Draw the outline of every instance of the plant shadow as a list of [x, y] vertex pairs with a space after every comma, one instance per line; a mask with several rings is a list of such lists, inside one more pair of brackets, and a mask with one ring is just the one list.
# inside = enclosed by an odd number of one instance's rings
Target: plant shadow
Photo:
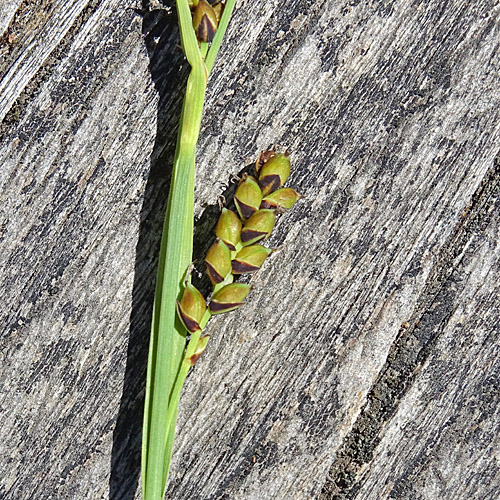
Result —
[[[149, 58], [149, 70], [158, 95], [157, 130], [140, 215], [140, 222], [136, 253], [127, 356], [121, 399], [115, 428], [113, 434], [109, 486], [109, 500], [133, 500], [138, 497], [138, 483], [140, 472], [142, 426], [148, 351], [154, 292], [164, 215], [166, 210], [167, 200], [185, 84], [189, 71], [189, 67], [179, 46], [179, 33], [174, 0], [164, 1], [166, 9], [150, 9], [149, 0], [143, 0], [141, 14], [143, 18], [142, 30]], [[203, 258], [214, 239], [214, 229], [221, 211], [218, 204], [207, 206], [202, 214], [195, 222], [193, 284], [199, 288], [205, 296], [211, 291], [211, 285], [203, 270]], [[230, 181], [221, 194], [222, 200], [231, 200], [237, 186]], [[250, 167], [245, 167], [239, 174], [248, 171]]]
[[182, 105], [183, 89], [188, 73], [188, 66], [179, 47], [179, 34], [175, 9], [160, 9], [150, 10], [149, 2], [144, 0], [140, 13], [143, 17], [142, 30], [149, 58], [149, 70], [158, 95], [157, 126], [155, 141], [150, 161], [150, 167], [144, 193], [136, 252], [127, 356], [121, 400], [112, 440], [111, 467], [109, 483], [109, 500], [133, 500], [136, 496], [140, 471], [142, 423], [148, 350], [155, 282], [163, 221], [166, 208], [179, 120]]

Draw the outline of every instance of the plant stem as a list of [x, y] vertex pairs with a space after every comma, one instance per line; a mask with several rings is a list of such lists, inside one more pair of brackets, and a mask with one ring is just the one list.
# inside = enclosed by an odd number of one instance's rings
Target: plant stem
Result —
[[[194, 353], [198, 345], [202, 331], [210, 319], [212, 315], [208, 307], [200, 323], [201, 330], [198, 331], [192, 334], [186, 349], [179, 372], [175, 381], [170, 400], [170, 405], [166, 420], [168, 428], [175, 423], [181, 391], [189, 370], [192, 366], [189, 360]], [[233, 281], [233, 276], [230, 272], [226, 277], [224, 281], [218, 284], [214, 288], [213, 293], [216, 293], [219, 289]], [[232, 252], [232, 258], [237, 252]]]
[[210, 46], [210, 50], [209, 50], [205, 60], [206, 67], [209, 74], [211, 72], [223, 38], [229, 22], [231, 16], [237, 0], [227, 0], [224, 9], [224, 11], [214, 38]]
[[144, 500], [163, 500], [172, 451], [180, 388], [185, 378], [183, 365], [186, 332], [176, 315], [175, 304], [179, 297], [185, 272], [192, 260], [192, 247], [194, 211], [194, 171], [196, 144], [199, 134], [207, 79], [236, 0], [229, 0], [221, 20], [222, 25], [217, 44], [212, 44], [208, 52], [211, 62], [208, 71], [203, 58], [208, 47], [204, 46], [201, 53], [192, 25], [191, 13], [187, 0], [176, 0], [183, 48], [192, 70], [188, 78], [178, 136], [168, 203], [163, 229], [154, 302], [146, 386], [142, 454], [142, 487]]
[[[165, 423], [169, 405], [169, 397], [175, 377], [179, 369], [179, 362], [184, 349], [185, 335], [184, 330], [176, 320], [175, 303], [178, 297], [184, 271], [190, 264], [192, 255], [193, 213], [192, 195], [194, 183], [194, 157], [196, 142], [200, 126], [205, 86], [205, 74], [193, 69], [189, 77], [179, 133], [177, 152], [175, 161], [162, 242], [163, 269], [159, 269], [154, 314], [155, 321], [152, 346], [152, 370], [148, 397], [151, 401], [148, 431], [145, 488], [145, 500], [162, 499], [164, 490], [164, 459], [168, 427]], [[165, 272], [164, 262], [168, 262], [169, 270], [177, 269], [177, 273], [173, 272]], [[161, 362], [170, 358], [170, 363]]]

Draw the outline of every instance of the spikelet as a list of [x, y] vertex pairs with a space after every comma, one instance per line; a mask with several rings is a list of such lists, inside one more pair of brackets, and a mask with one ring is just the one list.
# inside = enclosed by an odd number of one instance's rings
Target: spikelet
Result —
[[195, 8], [193, 16], [193, 26], [197, 37], [200, 42], [211, 42], [213, 39], [217, 30], [218, 24], [218, 20], [217, 15], [212, 6], [205, 0], [199, 0]]
[[232, 270], [233, 274], [243, 274], [256, 272], [260, 268], [267, 257], [272, 251], [272, 250], [257, 244], [256, 245], [252, 245], [242, 248], [235, 257], [232, 262]]
[[201, 330], [200, 323], [206, 311], [206, 303], [204, 298], [200, 291], [195, 287], [188, 283], [185, 288], [181, 300], [177, 302], [177, 310], [179, 317], [187, 330], [191, 333]]
[[242, 228], [242, 222], [235, 213], [230, 210], [223, 208], [216, 227], [216, 236], [224, 242], [231, 251], [236, 250], [236, 246], [240, 243], [241, 232]]
[[205, 260], [206, 272], [214, 286], [223, 281], [227, 274], [231, 272], [231, 252], [225, 243], [222, 240], [218, 239], [210, 248], [207, 253]]
[[266, 239], [270, 236], [274, 226], [276, 217], [274, 210], [262, 209], [254, 213], [246, 222], [241, 233], [241, 240], [245, 246], [253, 244]]
[[263, 196], [258, 183], [254, 178], [246, 174], [244, 174], [239, 184], [234, 196], [234, 200], [236, 208], [242, 220], [246, 220], [247, 219], [260, 208], [261, 201]]
[[262, 191], [264, 197], [282, 186], [288, 178], [290, 174], [290, 161], [288, 153], [284, 153], [282, 154], [278, 154], [269, 159], [262, 167], [259, 172], [259, 185]]
[[250, 285], [242, 283], [233, 283], [226, 285], [213, 295], [209, 305], [210, 312], [213, 314], [218, 314], [232, 311], [240, 307], [251, 289]]

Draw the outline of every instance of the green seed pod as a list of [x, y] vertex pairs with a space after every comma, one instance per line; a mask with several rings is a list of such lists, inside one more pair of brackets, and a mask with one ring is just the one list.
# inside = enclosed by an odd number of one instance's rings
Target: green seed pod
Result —
[[235, 274], [251, 273], [259, 270], [265, 260], [272, 250], [257, 244], [258, 245], [251, 245], [243, 248], [236, 256], [232, 263], [232, 272]]
[[241, 240], [245, 246], [253, 244], [265, 239], [268, 238], [272, 231], [275, 221], [275, 213], [273, 210], [261, 209], [256, 212], [248, 219], [243, 228], [241, 234]]
[[198, 5], [199, 1], [200, 0], [188, 0], [188, 4], [191, 9], [193, 9]]
[[215, 35], [218, 25], [217, 15], [209, 3], [205, 0], [199, 0], [193, 15], [193, 26], [198, 40], [202, 42], [211, 42]]
[[236, 246], [240, 241], [242, 226], [242, 222], [236, 214], [230, 210], [223, 208], [216, 227], [216, 236], [224, 242], [231, 251], [236, 251]]
[[288, 178], [290, 174], [290, 161], [288, 153], [278, 154], [267, 161], [262, 167], [259, 173], [259, 185], [262, 191], [264, 197], [282, 186]]
[[177, 309], [179, 317], [186, 328], [191, 334], [201, 329], [199, 325], [206, 311], [206, 302], [201, 292], [191, 284], [187, 284], [185, 288], [180, 302], [177, 302]]
[[206, 348], [207, 345], [209, 340], [209, 336], [208, 335], [204, 335], [202, 336], [201, 336], [198, 342], [194, 353], [189, 357], [188, 361], [192, 367], [195, 363], [196, 363], [203, 353]]
[[242, 219], [246, 220], [255, 212], [259, 209], [262, 199], [262, 192], [256, 180], [252, 177], [244, 174], [236, 190], [234, 197], [235, 205], [239, 214]]
[[273, 157], [277, 155], [276, 151], [274, 150], [268, 150], [260, 153], [257, 159], [255, 164], [255, 168], [256, 172], [259, 172], [263, 165]]
[[301, 195], [291, 188], [281, 188], [265, 197], [264, 197], [260, 206], [261, 209], [290, 209], [301, 197]]
[[232, 311], [242, 305], [243, 301], [246, 297], [251, 289], [250, 285], [241, 283], [232, 283], [227, 285], [226, 285], [213, 295], [209, 307], [212, 314], [218, 314]]
[[218, 238], [208, 251], [205, 259], [206, 271], [213, 285], [215, 285], [223, 281], [227, 274], [231, 272], [231, 252], [225, 243]]

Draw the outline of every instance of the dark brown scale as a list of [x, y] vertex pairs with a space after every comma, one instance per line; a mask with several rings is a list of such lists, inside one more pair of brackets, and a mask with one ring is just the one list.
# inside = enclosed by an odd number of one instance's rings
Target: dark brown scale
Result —
[[209, 306], [210, 310], [210, 311], [215, 312], [226, 311], [226, 310], [238, 307], [242, 305], [242, 302], [236, 303], [219, 303], [215, 301], [211, 301]]
[[201, 353], [194, 354], [189, 358], [189, 362], [191, 366], [194, 366], [201, 356], [202, 356], [203, 352], [199, 352]]
[[256, 209], [240, 201], [235, 196], [234, 200], [235, 204], [237, 204], [239, 211], [244, 218], [247, 219], [256, 211]]
[[230, 242], [226, 240], [223, 240], [223, 241], [229, 249], [229, 250], [234, 251], [236, 250], [236, 247]]
[[259, 180], [259, 186], [263, 192], [265, 192], [268, 194], [276, 190], [280, 187], [281, 183], [281, 180], [279, 175], [268, 175]]
[[205, 262], [206, 270], [210, 277], [213, 281], [215, 283], [221, 283], [224, 279], [215, 269], [212, 265], [207, 262]]
[[266, 237], [268, 233], [266, 232], [259, 231], [253, 230], [246, 230], [244, 228], [241, 234], [241, 241], [244, 243], [252, 240], [255, 238], [259, 238], [253, 243], [257, 243], [259, 241], [260, 241]]
[[260, 209], [273, 209], [273, 210], [277, 208], [277, 203], [272, 203], [268, 200], [264, 200], [261, 202]]
[[259, 270], [259, 266], [255, 266], [247, 263], [236, 260], [232, 260], [232, 270], [234, 274], [243, 274], [252, 273]]
[[216, 28], [207, 15], [205, 14], [202, 18], [197, 30], [196, 34], [198, 39], [205, 42], [211, 42], [214, 37], [216, 32]]

